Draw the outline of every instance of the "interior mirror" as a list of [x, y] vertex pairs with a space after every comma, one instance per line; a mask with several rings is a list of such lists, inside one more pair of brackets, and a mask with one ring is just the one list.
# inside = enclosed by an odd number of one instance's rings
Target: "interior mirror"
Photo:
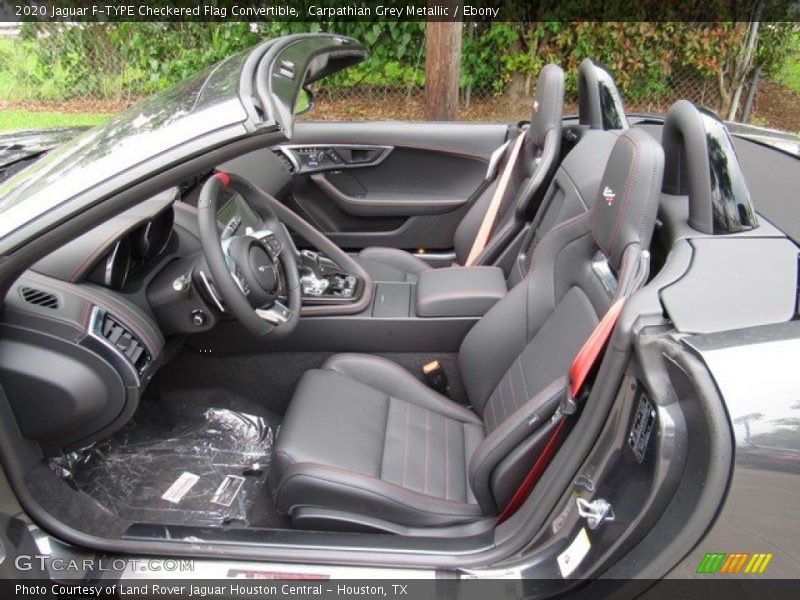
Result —
[[295, 103], [294, 114], [299, 115], [309, 111], [314, 106], [313, 93], [308, 88], [304, 87], [299, 92]]

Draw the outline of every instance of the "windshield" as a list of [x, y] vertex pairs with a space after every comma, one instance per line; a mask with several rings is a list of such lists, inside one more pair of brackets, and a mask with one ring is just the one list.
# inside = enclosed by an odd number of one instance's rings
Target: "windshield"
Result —
[[7, 180], [0, 185], [0, 238], [89, 188], [175, 147], [212, 131], [244, 121], [248, 115], [238, 98], [238, 86], [242, 66], [248, 55], [248, 51], [230, 57], [162, 93], [147, 99], [105, 123], [74, 138]]

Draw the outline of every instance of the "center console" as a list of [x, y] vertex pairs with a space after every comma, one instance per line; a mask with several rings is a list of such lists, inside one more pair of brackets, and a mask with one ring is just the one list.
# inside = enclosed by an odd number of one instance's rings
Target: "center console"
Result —
[[422, 318], [441, 317], [480, 317], [508, 292], [503, 270], [493, 266], [474, 266], [472, 267], [451, 267], [426, 271], [419, 275], [416, 291], [416, 314]]
[[[507, 293], [506, 279], [500, 267], [449, 267], [424, 271], [416, 282], [393, 282], [375, 281], [370, 301], [356, 314], [317, 314], [304, 316], [291, 336], [269, 340], [270, 350], [389, 353], [394, 352], [457, 352], [464, 337], [481, 316]], [[360, 297], [364, 283], [361, 279], [343, 271], [337, 264], [317, 252], [301, 251], [298, 263], [304, 308], [330, 304], [348, 304]], [[212, 347], [215, 353], [262, 352], [264, 342], [243, 333], [240, 325], [235, 320], [219, 323], [212, 335], [199, 334], [191, 341], [192, 345]]]

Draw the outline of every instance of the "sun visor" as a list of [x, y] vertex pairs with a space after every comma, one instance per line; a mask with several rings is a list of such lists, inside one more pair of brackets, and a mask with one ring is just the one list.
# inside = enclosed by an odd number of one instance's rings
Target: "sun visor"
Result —
[[255, 87], [259, 101], [288, 138], [292, 138], [294, 119], [294, 108], [302, 87], [338, 71], [366, 60], [369, 56], [368, 52], [356, 39], [330, 34], [312, 34], [308, 35], [289, 36], [273, 47], [263, 56], [256, 72]]

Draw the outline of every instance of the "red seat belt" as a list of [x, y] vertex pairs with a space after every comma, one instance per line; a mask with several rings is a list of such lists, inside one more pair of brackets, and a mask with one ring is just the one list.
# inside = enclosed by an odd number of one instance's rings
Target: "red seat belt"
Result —
[[[598, 361], [610, 337], [625, 301], [624, 297], [619, 299], [610, 307], [577, 354], [569, 370], [569, 398], [572, 402], [577, 398], [589, 373]], [[562, 413], [547, 443], [528, 473], [498, 517], [497, 524], [502, 523], [513, 515], [528, 497], [553, 455], [566, 422], [566, 415]]]

